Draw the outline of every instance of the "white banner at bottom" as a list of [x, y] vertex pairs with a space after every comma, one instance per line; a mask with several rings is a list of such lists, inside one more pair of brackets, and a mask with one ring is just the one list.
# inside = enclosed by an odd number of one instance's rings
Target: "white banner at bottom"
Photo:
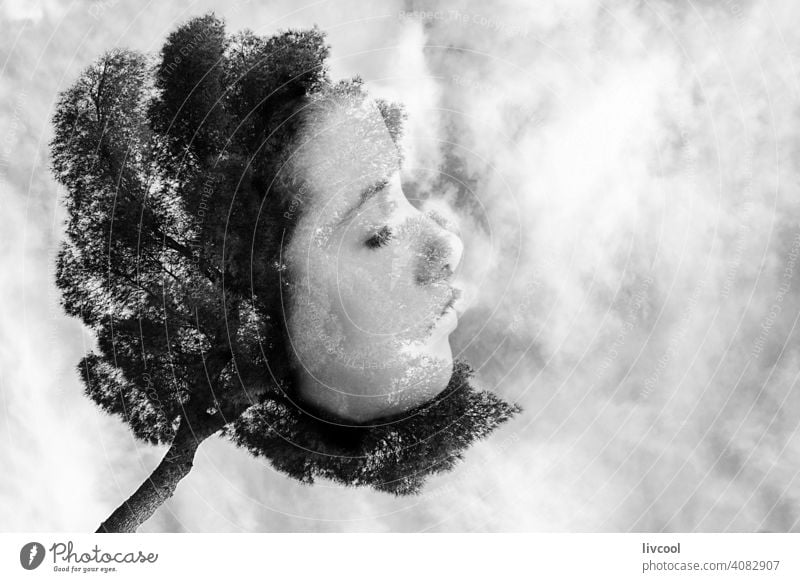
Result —
[[72, 580], [110, 582], [177, 579], [194, 576], [204, 579], [233, 579], [254, 575], [263, 580], [289, 580], [360, 581], [495, 580], [504, 581], [645, 580], [728, 581], [733, 580], [800, 581], [800, 535], [768, 533], [750, 534], [103, 534], [28, 533], [24, 534], [0, 534], [0, 581]]

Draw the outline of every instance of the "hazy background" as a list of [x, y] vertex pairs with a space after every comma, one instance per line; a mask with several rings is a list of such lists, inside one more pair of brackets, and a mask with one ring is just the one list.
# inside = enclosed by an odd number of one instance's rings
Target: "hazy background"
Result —
[[113, 45], [155, 52], [175, 25], [213, 8], [232, 31], [248, 26], [260, 34], [316, 23], [329, 33], [334, 77], [362, 74], [375, 93], [403, 100], [411, 112], [407, 142], [411, 191], [434, 191], [458, 209], [467, 248], [465, 271], [478, 293], [453, 342], [475, 366], [484, 385], [523, 405], [526, 412], [472, 450], [457, 471], [431, 480], [423, 496], [396, 498], [369, 490], [297, 484], [219, 438], [202, 444], [193, 472], [141, 531], [759, 531], [800, 531], [800, 410], [798, 332], [800, 274], [798, 68], [800, 5], [792, 1], [527, 1], [406, 3], [398, 2], [169, 2], [15, 0], [0, 4], [0, 524], [0, 531], [92, 530], [151, 472], [164, 450], [136, 443], [122, 423], [103, 414], [83, 395], [75, 365], [93, 341], [78, 322], [63, 317], [52, 281], [54, 260], [63, 218], [59, 190], [48, 173], [49, 121], [55, 98], [91, 60]]

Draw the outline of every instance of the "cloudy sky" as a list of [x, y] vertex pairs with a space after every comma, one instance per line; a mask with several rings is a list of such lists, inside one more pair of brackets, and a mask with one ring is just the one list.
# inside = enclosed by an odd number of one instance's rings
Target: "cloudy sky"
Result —
[[474, 292], [474, 303], [454, 337], [454, 347], [476, 367], [483, 385], [522, 405], [526, 412], [470, 451], [458, 470], [431, 480], [424, 494], [410, 499], [323, 483], [311, 487], [297, 484], [220, 438], [204, 442], [191, 475], [140, 531], [800, 531], [800, 364], [796, 326], [800, 312], [800, 141], [798, 72], [800, 5], [791, 0], [615, 1], [577, 0], [477, 2], [219, 1], [174, 2], [5, 0], [0, 5], [0, 464], [0, 531], [92, 530], [148, 475], [165, 451], [135, 442], [121, 421], [105, 416], [83, 395], [75, 365], [94, 340], [86, 329], [60, 312], [52, 270], [64, 216], [59, 189], [48, 172], [49, 121], [57, 95], [101, 52], [116, 45], [156, 52], [170, 30], [188, 18], [214, 9], [232, 31], [248, 27], [261, 34], [317, 24], [328, 33], [334, 77], [361, 75], [375, 94], [402, 100], [411, 114], [406, 142], [409, 180], [457, 212], [466, 243], [464, 270]]

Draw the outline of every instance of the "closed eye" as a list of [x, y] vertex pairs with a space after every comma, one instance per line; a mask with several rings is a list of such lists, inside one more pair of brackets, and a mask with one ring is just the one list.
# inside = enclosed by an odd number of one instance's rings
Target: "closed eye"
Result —
[[386, 245], [392, 237], [392, 233], [388, 226], [384, 226], [365, 241], [365, 245], [369, 248], [374, 249], [382, 247]]

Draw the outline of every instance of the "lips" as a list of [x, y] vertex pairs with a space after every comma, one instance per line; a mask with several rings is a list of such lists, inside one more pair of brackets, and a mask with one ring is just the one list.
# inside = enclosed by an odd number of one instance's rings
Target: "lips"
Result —
[[442, 310], [443, 315], [448, 310], [452, 308], [455, 310], [456, 303], [461, 297], [463, 293], [461, 289], [454, 287], [450, 287], [449, 290], [450, 291], [449, 295], [450, 295]]

